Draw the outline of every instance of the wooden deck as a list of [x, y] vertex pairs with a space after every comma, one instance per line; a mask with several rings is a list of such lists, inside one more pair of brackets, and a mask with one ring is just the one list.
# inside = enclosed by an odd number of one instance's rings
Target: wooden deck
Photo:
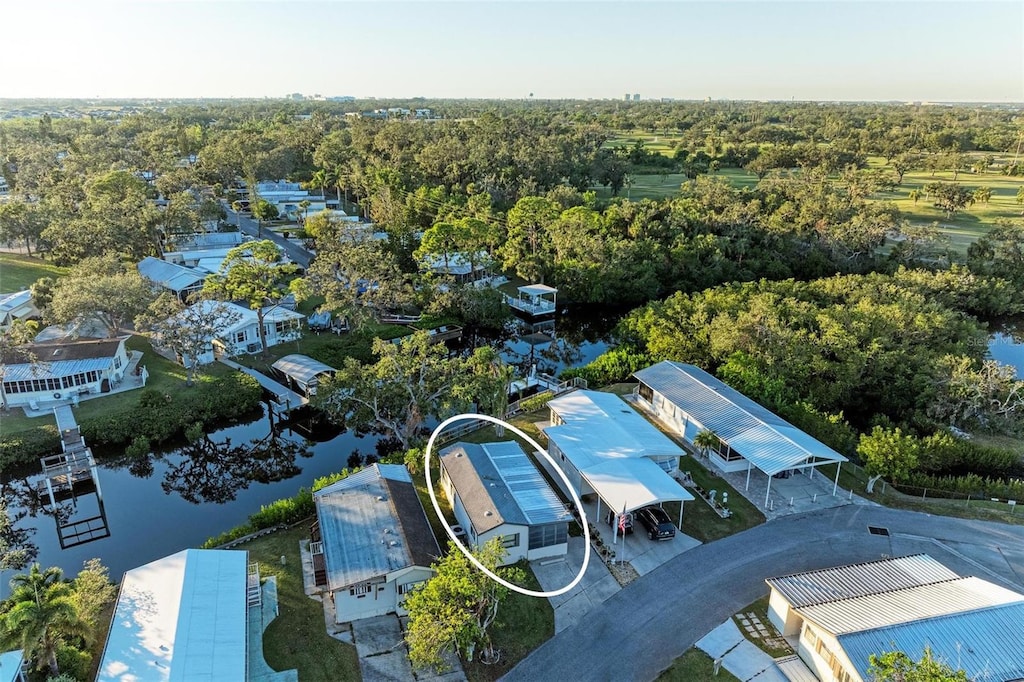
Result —
[[219, 358], [220, 362], [232, 368], [254, 377], [266, 391], [271, 394], [275, 403], [279, 405], [282, 410], [287, 411], [306, 405], [309, 401], [307, 397], [294, 391], [264, 374], [239, 364], [227, 358]]

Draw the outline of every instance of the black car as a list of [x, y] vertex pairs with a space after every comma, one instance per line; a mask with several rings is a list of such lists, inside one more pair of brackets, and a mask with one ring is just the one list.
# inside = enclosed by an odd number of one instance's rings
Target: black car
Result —
[[635, 518], [644, 526], [647, 531], [648, 537], [652, 540], [669, 540], [673, 538], [676, 532], [676, 528], [665, 511], [659, 507], [646, 507], [640, 509], [635, 512]]

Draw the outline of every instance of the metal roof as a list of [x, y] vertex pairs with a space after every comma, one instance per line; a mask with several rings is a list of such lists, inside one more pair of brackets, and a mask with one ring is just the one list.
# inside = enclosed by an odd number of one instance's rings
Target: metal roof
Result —
[[415, 496], [411, 478], [405, 466], [376, 464], [318, 491], [314, 495], [324, 550], [330, 589], [335, 590], [382, 577], [392, 572], [414, 565], [430, 565], [423, 562], [428, 555], [438, 556], [439, 551], [422, 508], [416, 500], [414, 506], [408, 503], [408, 496], [402, 496], [402, 504], [398, 505], [394, 490], [404, 489]]
[[319, 375], [325, 373], [333, 374], [337, 370], [308, 356], [297, 354], [293, 354], [282, 357], [272, 364], [272, 368], [283, 373], [304, 385], [308, 385]]
[[520, 525], [538, 525], [568, 521], [570, 515], [541, 474], [515, 441], [482, 444], [456, 443], [441, 452], [441, 461], [477, 533], [484, 533], [505, 523]]
[[15, 650], [6, 652], [0, 653], [0, 682], [17, 682], [19, 679], [19, 675], [23, 661], [23, 650]]
[[919, 554], [851, 565], [841, 566], [768, 579], [766, 583], [778, 592], [795, 608], [852, 598], [956, 579], [960, 576], [935, 559], [925, 554]]
[[[617, 394], [600, 391], [576, 390], [548, 401], [548, 405], [565, 423], [584, 422], [593, 435], [592, 441], [606, 440], [620, 445], [628, 442], [641, 450], [641, 456], [655, 456], [662, 455], [681, 456], [686, 453], [673, 441], [648, 421]], [[620, 434], [627, 434], [625, 439]]]
[[4, 312], [11, 311], [32, 301], [32, 295], [30, 290], [25, 290], [8, 294], [0, 294], [0, 312]]
[[965, 577], [952, 580], [845, 599], [798, 608], [797, 612], [829, 632], [837, 635], [874, 629], [924, 619], [1014, 603], [1024, 603], [1024, 596], [975, 577]]
[[84, 373], [90, 371], [105, 371], [112, 365], [113, 357], [78, 360], [49, 362], [41, 361], [36, 364], [29, 364], [7, 365], [3, 371], [3, 381], [7, 382], [11, 381], [56, 378]]
[[868, 679], [869, 656], [895, 650], [903, 651], [913, 660], [919, 660], [923, 655], [925, 647], [929, 647], [934, 657], [964, 670], [970, 679], [1004, 682], [1024, 679], [1024, 601], [1021, 602], [932, 618], [838, 636], [839, 642], [863, 679]]
[[152, 257], [146, 257], [136, 265], [139, 273], [145, 278], [171, 291], [179, 292], [202, 284], [208, 274], [194, 269]]
[[542, 295], [546, 294], [557, 293], [558, 289], [542, 284], [532, 284], [518, 287], [518, 291], [530, 295]]
[[803, 465], [848, 461], [845, 457], [698, 367], [670, 361], [665, 361], [634, 373], [635, 377], [679, 408], [704, 429], [710, 430], [764, 473], [771, 475]]
[[197, 680], [245, 681], [247, 669], [247, 553], [243, 551], [187, 549], [125, 573], [97, 678], [98, 682], [171, 682]]
[[674, 501], [690, 501], [694, 499], [688, 491], [650, 459], [644, 458], [630, 459], [610, 460], [580, 472], [601, 498], [613, 509], [630, 511], [651, 505]]

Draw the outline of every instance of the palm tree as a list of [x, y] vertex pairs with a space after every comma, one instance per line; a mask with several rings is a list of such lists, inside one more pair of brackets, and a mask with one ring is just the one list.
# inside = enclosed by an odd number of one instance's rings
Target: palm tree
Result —
[[721, 441], [713, 431], [704, 429], [694, 437], [693, 442], [700, 452], [701, 456], [707, 458], [709, 450], [718, 448]]
[[305, 199], [299, 202], [299, 207], [302, 211], [302, 224], [304, 227], [306, 219], [308, 215], [308, 209], [311, 204], [311, 201]]
[[48, 667], [50, 676], [58, 675], [57, 651], [67, 638], [87, 638], [90, 634], [88, 624], [82, 620], [73, 601], [71, 585], [63, 580], [62, 570], [53, 566], [42, 571], [37, 562], [31, 568], [28, 574], [15, 575], [11, 580], [12, 593], [7, 602], [9, 606], [0, 618], [3, 627], [0, 631], [0, 645], [24, 649], [26, 658], [38, 660], [38, 668]]

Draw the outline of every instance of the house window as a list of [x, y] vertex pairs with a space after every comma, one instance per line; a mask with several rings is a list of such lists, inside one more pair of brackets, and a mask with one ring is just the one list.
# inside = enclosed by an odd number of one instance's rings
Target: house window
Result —
[[404, 595], [409, 593], [417, 589], [428, 581], [424, 580], [420, 580], [409, 583], [403, 584], [398, 585], [397, 589], [398, 595]]
[[555, 545], [564, 544], [567, 542], [567, 526], [563, 523], [557, 524], [550, 524], [538, 526], [532, 526], [529, 531], [529, 543], [528, 548], [532, 550]]
[[235, 333], [235, 342], [240, 343], [244, 342], [246, 339], [246, 333], [245, 329]]
[[649, 386], [643, 383], [640, 383], [638, 392], [640, 397], [644, 399], [649, 402], [653, 402], [653, 389]]
[[809, 647], [813, 648], [817, 642], [817, 636], [813, 630], [805, 626], [803, 632], [804, 638], [807, 642]]
[[519, 540], [520, 534], [519, 533], [507, 535], [501, 537], [502, 542], [502, 546], [506, 548], [514, 548], [519, 546]]
[[122, 363], [120, 356], [115, 356], [113, 362], [114, 369], [118, 369], [121, 367]]
[[364, 584], [355, 586], [349, 589], [350, 596], [364, 596], [368, 594], [372, 591], [372, 585], [368, 583]]

